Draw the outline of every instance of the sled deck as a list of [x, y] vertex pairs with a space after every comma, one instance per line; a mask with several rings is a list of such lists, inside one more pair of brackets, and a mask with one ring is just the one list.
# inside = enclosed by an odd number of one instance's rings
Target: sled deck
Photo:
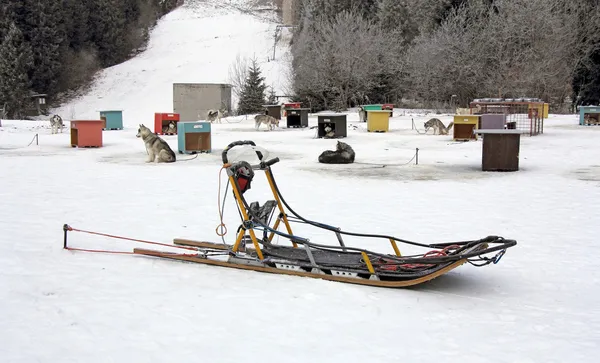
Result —
[[[198, 252], [193, 254], [178, 254], [146, 249], [134, 249], [134, 253], [144, 255], [203, 264], [279, 274], [317, 278], [341, 282], [384, 287], [405, 287], [420, 284], [442, 275], [465, 263], [480, 267], [498, 263], [508, 248], [516, 245], [517, 241], [496, 236], [490, 236], [476, 240], [427, 244], [409, 241], [392, 236], [349, 232], [336, 227], [304, 218], [294, 211], [283, 198], [270, 167], [278, 162], [279, 158], [265, 160], [253, 141], [237, 141], [228, 145], [222, 152], [223, 170], [227, 171], [228, 179], [223, 205], [227, 196], [227, 188], [231, 187], [241, 219], [235, 242], [231, 245], [225, 242], [222, 222], [216, 233], [223, 238], [223, 243], [207, 242], [179, 239], [173, 241], [175, 245], [195, 247]], [[244, 196], [254, 179], [255, 171], [263, 171], [273, 194], [273, 200], [266, 201], [262, 206], [257, 202], [248, 203]], [[317, 244], [304, 237], [294, 235], [291, 223], [301, 223], [332, 232], [336, 236], [336, 245]], [[380, 253], [361, 248], [345, 246], [343, 235], [385, 240], [393, 253]], [[253, 165], [246, 161], [228, 162], [228, 151], [237, 146], [247, 147], [257, 154], [259, 164]], [[398, 246], [403, 244], [418, 246], [428, 251], [415, 255], [403, 256]], [[272, 244], [275, 234], [289, 241], [290, 245]], [[221, 205], [219, 211], [222, 220], [223, 210]]]

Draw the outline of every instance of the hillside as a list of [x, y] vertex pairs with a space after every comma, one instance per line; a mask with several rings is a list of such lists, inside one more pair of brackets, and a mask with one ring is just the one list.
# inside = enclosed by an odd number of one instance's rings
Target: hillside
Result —
[[274, 37], [277, 21], [274, 11], [260, 11], [265, 7], [260, 5], [253, 7], [245, 0], [217, 1], [188, 0], [184, 5], [163, 17], [153, 31], [146, 51], [128, 61], [103, 70], [96, 77], [90, 89], [83, 95], [50, 111], [59, 114], [66, 119], [77, 119], [98, 118], [98, 111], [108, 109], [124, 109], [124, 127], [152, 120], [154, 112], [172, 112], [172, 84], [180, 82], [195, 83], [228, 83], [228, 69], [238, 55], [250, 57], [256, 56], [268, 86], [272, 86], [279, 95], [285, 86], [286, 60], [288, 49], [284, 40], [278, 42], [275, 61], [268, 61], [272, 57]]

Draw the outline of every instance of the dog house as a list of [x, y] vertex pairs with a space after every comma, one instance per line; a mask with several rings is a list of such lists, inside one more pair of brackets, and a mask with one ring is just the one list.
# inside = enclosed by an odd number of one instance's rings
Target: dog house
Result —
[[287, 110], [286, 120], [287, 128], [293, 127], [294, 128], [303, 128], [309, 126], [308, 121], [308, 115], [311, 108], [296, 108]]
[[478, 129], [478, 127], [480, 120], [480, 115], [454, 115], [453, 136], [453, 140], [458, 141], [462, 141], [477, 140], [477, 135], [473, 132]]
[[367, 111], [378, 110], [389, 110], [389, 113], [390, 117], [393, 117], [393, 104], [371, 104], [367, 105], [362, 105], [363, 110]]
[[480, 117], [479, 129], [505, 129], [506, 123], [506, 114], [481, 114]]
[[[318, 132], [317, 134], [318, 138], [338, 138], [347, 137], [347, 114], [321, 114], [317, 116], [318, 120]], [[328, 132], [329, 128], [331, 130]]]
[[287, 116], [287, 111], [290, 109], [296, 109], [301, 108], [301, 102], [293, 102], [291, 103], [284, 103], [283, 108], [283, 115], [284, 117]]
[[579, 110], [580, 114], [580, 119], [578, 124], [588, 126], [596, 125], [600, 125], [600, 106], [580, 106]]
[[211, 153], [211, 122], [195, 121], [187, 121], [185, 122], [178, 122], [177, 125], [178, 152], [181, 154]]
[[278, 120], [281, 120], [282, 109], [282, 105], [263, 105], [266, 114], [275, 118]]
[[388, 110], [367, 110], [367, 132], [389, 132], [389, 119], [390, 115]]
[[485, 130], [475, 130], [475, 134], [483, 134], [482, 159], [482, 171], [517, 171], [519, 167], [520, 136], [523, 132], [519, 130], [497, 129], [489, 129]]
[[103, 130], [123, 130], [123, 121], [122, 110], [108, 110], [106, 111], [100, 111], [100, 118], [103, 122]]
[[104, 120], [72, 120], [70, 123], [70, 142], [72, 147], [103, 147], [103, 134]]
[[[168, 135], [177, 135], [177, 124], [180, 120], [180, 114], [176, 113], [155, 113], [154, 126], [154, 131], [156, 134], [163, 135], [167, 134]], [[175, 132], [167, 132], [166, 134], [163, 130], [172, 122], [174, 122], [176, 126]]]
[[383, 104], [382, 106], [382, 110], [387, 110], [391, 111], [389, 113], [390, 117], [393, 117], [393, 111], [394, 105], [392, 104]]

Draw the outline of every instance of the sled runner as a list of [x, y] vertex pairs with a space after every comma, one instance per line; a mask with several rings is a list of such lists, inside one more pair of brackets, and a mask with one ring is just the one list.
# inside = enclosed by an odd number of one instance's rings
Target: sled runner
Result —
[[[336, 227], [304, 218], [294, 211], [284, 199], [271, 169], [280, 159], [276, 158], [266, 160], [253, 141], [237, 141], [228, 145], [222, 152], [223, 167], [228, 177], [223, 206], [227, 195], [227, 189], [231, 186], [238, 210], [242, 220], [234, 244], [220, 243], [175, 239], [173, 244], [195, 249], [197, 253], [180, 254], [146, 249], [134, 249], [135, 254], [227, 267], [279, 274], [302, 276], [349, 283], [387, 287], [404, 287], [423, 283], [444, 274], [465, 263], [480, 266], [498, 263], [508, 248], [516, 245], [516, 241], [496, 236], [490, 236], [477, 240], [426, 244], [404, 240], [393, 236], [348, 232]], [[248, 203], [243, 194], [250, 189], [256, 172], [264, 172], [274, 198], [265, 202], [262, 206], [257, 202]], [[338, 245], [329, 245], [312, 242], [307, 238], [294, 234], [291, 226], [292, 222], [305, 224], [332, 232]], [[343, 236], [352, 236], [385, 240], [393, 253], [376, 252], [362, 248], [346, 246]], [[238, 147], [251, 147], [260, 161], [256, 166], [246, 161], [230, 162], [228, 156], [231, 148]], [[428, 249], [421, 254], [413, 255], [402, 255], [399, 245], [405, 244]], [[289, 242], [289, 246], [274, 244], [273, 239], [275, 235]], [[226, 232], [222, 223], [216, 233], [222, 238]], [[220, 206], [219, 211], [222, 220], [223, 210]], [[491, 257], [485, 256], [494, 253]]]

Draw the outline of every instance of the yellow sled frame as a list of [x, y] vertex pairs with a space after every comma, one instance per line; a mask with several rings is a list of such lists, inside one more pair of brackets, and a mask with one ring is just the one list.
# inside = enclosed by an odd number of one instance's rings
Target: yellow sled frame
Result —
[[[308, 244], [304, 245], [315, 268], [309, 271], [298, 269], [290, 269], [270, 266], [265, 263], [265, 256], [260, 246], [262, 242], [258, 239], [253, 228], [240, 228], [233, 245], [176, 238], [172, 241], [176, 245], [195, 247], [200, 251], [221, 251], [230, 253], [227, 261], [212, 259], [202, 255], [194, 256], [137, 248], [133, 252], [137, 254], [217, 266], [271, 273], [316, 278], [340, 282], [383, 287], [406, 287], [416, 285], [431, 280], [444, 274], [469, 261], [469, 257], [482, 253], [501, 251], [494, 259], [483, 258], [489, 262], [497, 263], [506, 248], [516, 245], [516, 241], [502, 239], [498, 242], [489, 238], [476, 241], [469, 241], [470, 245], [464, 251], [467, 256], [449, 262], [445, 262], [443, 267], [418, 277], [394, 280], [386, 279], [380, 279], [366, 250], [351, 248], [355, 251], [359, 251], [368, 271], [369, 278], [325, 273], [314, 263]], [[275, 233], [283, 222], [288, 235], [293, 236], [292, 229], [271, 171], [270, 166], [279, 161], [278, 157], [265, 162], [259, 153], [260, 165], [252, 168], [264, 171], [276, 204], [279, 214], [268, 237], [269, 243], [273, 240]], [[223, 151], [223, 168], [228, 169], [228, 178], [241, 214], [243, 227], [253, 223], [247, 211], [247, 206], [240, 190], [235, 176], [229, 169], [232, 165], [227, 160], [227, 151], [235, 146], [244, 145], [257, 146], [251, 141], [240, 141], [229, 144]], [[239, 252], [245, 252], [255, 254], [255, 259], [251, 261], [242, 261], [231, 258]], [[388, 237], [390, 243], [395, 255], [384, 255], [403, 258], [396, 241], [392, 237]], [[240, 251], [246, 232], [249, 233], [253, 248], [245, 247]], [[494, 247], [488, 250], [489, 243], [503, 243], [500, 247]], [[293, 248], [298, 248], [298, 243], [290, 238]], [[428, 245], [428, 247], [442, 248], [443, 244]], [[338, 235], [340, 245], [345, 248], [340, 236]], [[387, 236], [372, 236], [382, 238]]]

